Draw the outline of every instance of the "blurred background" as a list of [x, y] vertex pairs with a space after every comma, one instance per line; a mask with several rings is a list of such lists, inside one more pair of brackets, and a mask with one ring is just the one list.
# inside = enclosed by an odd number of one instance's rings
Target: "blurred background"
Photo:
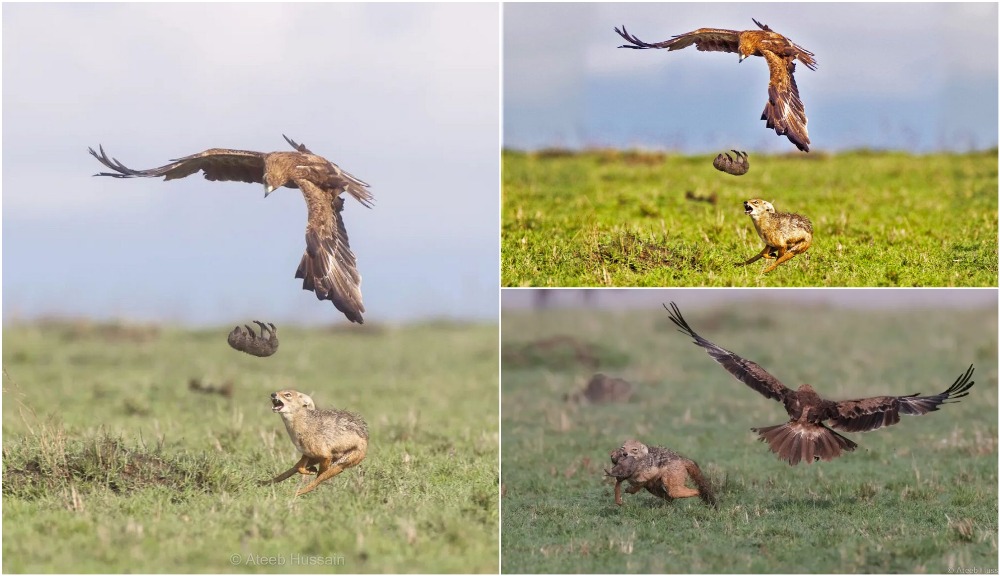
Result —
[[329, 302], [320, 302], [293, 277], [304, 247], [305, 206], [298, 191], [284, 188], [264, 200], [262, 186], [239, 183], [211, 183], [196, 175], [180, 180], [91, 178], [103, 168], [86, 150], [99, 145], [132, 169], [151, 168], [212, 147], [266, 151], [287, 150], [284, 133], [369, 183], [377, 201], [372, 211], [348, 198], [343, 216], [362, 277], [367, 322], [401, 322], [425, 318], [496, 319], [498, 275], [499, 6], [491, 4], [20, 4], [3, 6], [3, 321], [51, 316], [127, 319], [209, 325], [259, 317], [267, 321], [319, 324], [347, 322]]
[[813, 150], [833, 151], [858, 148], [960, 152], [997, 146], [998, 114], [998, 15], [996, 3], [514, 3], [504, 4], [504, 147], [517, 149], [598, 147], [667, 149], [687, 153], [702, 153], [734, 148], [763, 152], [795, 150], [759, 120], [767, 97], [768, 69], [762, 57], [740, 63], [736, 54], [714, 52], [616, 49], [624, 42], [612, 29], [623, 26], [644, 42], [657, 42], [703, 27], [739, 30], [756, 29], [752, 17], [817, 55], [817, 71], [798, 65], [795, 76], [808, 118]]
[[713, 289], [643, 289], [505, 289], [502, 293], [502, 309], [504, 313], [551, 308], [593, 308], [614, 311], [649, 310], [651, 314], [662, 310], [661, 304], [674, 300], [686, 308], [712, 308], [729, 305], [760, 303], [773, 308], [779, 308], [784, 304], [804, 305], [861, 310], [939, 309], [967, 309], [996, 308], [998, 295], [995, 289], [870, 289], [748, 288], [736, 290], [723, 288]]

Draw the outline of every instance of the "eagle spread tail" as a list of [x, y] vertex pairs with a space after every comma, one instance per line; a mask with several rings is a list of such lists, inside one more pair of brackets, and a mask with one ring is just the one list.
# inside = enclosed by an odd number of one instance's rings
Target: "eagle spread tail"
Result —
[[760, 440], [768, 443], [771, 451], [777, 454], [779, 458], [786, 461], [792, 466], [802, 461], [808, 464], [820, 459], [828, 461], [840, 456], [843, 451], [852, 451], [858, 446], [854, 442], [821, 424], [802, 423], [793, 421], [782, 425], [751, 429], [759, 434]]

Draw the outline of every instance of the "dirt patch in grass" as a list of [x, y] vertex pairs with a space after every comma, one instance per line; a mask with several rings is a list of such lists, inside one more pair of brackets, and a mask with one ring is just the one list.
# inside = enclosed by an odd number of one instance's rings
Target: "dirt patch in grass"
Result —
[[567, 395], [565, 399], [572, 402], [587, 402], [596, 404], [607, 403], [627, 403], [632, 397], [634, 390], [633, 386], [624, 379], [607, 376], [601, 373], [597, 373], [591, 378], [583, 389]]
[[624, 232], [615, 236], [598, 239], [596, 247], [591, 257], [594, 264], [607, 266], [618, 267], [624, 266], [637, 273], [642, 273], [663, 267], [700, 269], [700, 259], [697, 254], [684, 254], [676, 252], [661, 244], [647, 241], [632, 232]]
[[583, 342], [569, 336], [560, 335], [547, 338], [524, 344], [516, 344], [504, 345], [502, 352], [503, 366], [509, 368], [545, 368], [562, 371], [571, 370], [579, 366], [594, 370], [600, 366], [613, 367], [626, 365], [629, 361], [629, 357], [620, 351], [598, 344]]

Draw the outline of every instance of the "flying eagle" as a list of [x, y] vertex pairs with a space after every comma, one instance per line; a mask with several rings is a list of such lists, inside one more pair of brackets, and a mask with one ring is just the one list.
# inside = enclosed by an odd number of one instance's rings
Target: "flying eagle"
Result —
[[362, 314], [365, 310], [360, 289], [361, 276], [357, 270], [355, 256], [351, 249], [341, 213], [344, 205], [342, 193], [347, 192], [365, 206], [371, 209], [374, 198], [365, 183], [324, 158], [314, 154], [304, 144], [299, 144], [285, 136], [285, 140], [297, 151], [268, 153], [215, 148], [178, 159], [167, 165], [147, 170], [134, 170], [107, 156], [99, 145], [99, 153], [90, 148], [88, 152], [115, 173], [103, 172], [94, 175], [121, 178], [164, 176], [164, 180], [182, 178], [202, 170], [206, 179], [212, 181], [235, 181], [264, 184], [265, 197], [281, 186], [301, 189], [309, 215], [305, 232], [306, 248], [294, 277], [303, 280], [303, 289], [314, 291], [319, 300], [328, 300], [352, 322], [363, 323]]
[[882, 396], [836, 402], [821, 398], [809, 384], [803, 384], [796, 390], [789, 389], [760, 366], [712, 343], [695, 333], [685, 321], [675, 303], [671, 302], [668, 311], [671, 321], [736, 378], [768, 398], [782, 402], [790, 418], [786, 424], [753, 429], [779, 458], [793, 465], [802, 461], [808, 464], [820, 459], [831, 460], [841, 455], [842, 450], [853, 451], [858, 445], [826, 426], [824, 420], [834, 428], [848, 432], [865, 432], [900, 422], [900, 414], [921, 415], [938, 410], [942, 404], [952, 402], [967, 395], [974, 383], [971, 379], [974, 370], [972, 365], [944, 392], [931, 396], [921, 397], [919, 393], [905, 396]]
[[748, 56], [763, 56], [767, 61], [770, 72], [768, 99], [760, 120], [766, 120], [768, 128], [773, 128], [779, 136], [785, 136], [802, 151], [808, 152], [810, 142], [806, 126], [807, 120], [793, 75], [795, 68], [794, 59], [798, 60], [814, 71], [817, 66], [813, 53], [802, 48], [754, 19], [754, 23], [762, 30], [739, 31], [709, 28], [701, 28], [692, 32], [674, 36], [669, 40], [652, 44], [643, 42], [628, 33], [624, 27], [616, 32], [630, 44], [619, 47], [637, 49], [665, 48], [669, 50], [679, 50], [694, 44], [699, 51], [718, 51], [739, 53], [741, 63]]

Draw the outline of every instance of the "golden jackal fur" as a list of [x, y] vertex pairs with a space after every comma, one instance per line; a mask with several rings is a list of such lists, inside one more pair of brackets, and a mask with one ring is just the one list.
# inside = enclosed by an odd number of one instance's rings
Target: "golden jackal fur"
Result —
[[809, 219], [799, 214], [776, 212], [771, 203], [758, 199], [752, 199], [744, 202], [745, 213], [750, 216], [758, 234], [766, 245], [761, 252], [745, 262], [736, 264], [740, 266], [752, 263], [761, 258], [776, 258], [775, 262], [762, 271], [766, 273], [772, 271], [780, 264], [799, 254], [804, 253], [811, 245], [813, 228]]
[[[605, 470], [607, 475], [616, 478], [615, 490], [615, 503], [622, 506], [621, 483], [627, 480], [630, 485], [626, 490], [629, 494], [634, 494], [644, 488], [653, 495], [669, 500], [697, 496], [707, 504], [717, 508], [717, 501], [709, 483], [702, 473], [697, 463], [667, 448], [646, 445], [636, 440], [627, 440], [621, 447], [611, 452], [611, 460], [614, 466], [611, 470]], [[697, 489], [688, 488], [684, 483], [689, 476], [694, 483]]]
[[271, 395], [272, 410], [281, 416], [292, 442], [303, 456], [292, 468], [263, 484], [271, 484], [283, 481], [296, 473], [306, 475], [317, 474], [316, 479], [296, 492], [296, 496], [305, 494], [315, 489], [320, 483], [361, 462], [366, 456], [369, 435], [366, 423], [361, 416], [350, 412], [334, 409], [316, 409], [315, 404], [308, 395], [292, 390], [282, 390]]

